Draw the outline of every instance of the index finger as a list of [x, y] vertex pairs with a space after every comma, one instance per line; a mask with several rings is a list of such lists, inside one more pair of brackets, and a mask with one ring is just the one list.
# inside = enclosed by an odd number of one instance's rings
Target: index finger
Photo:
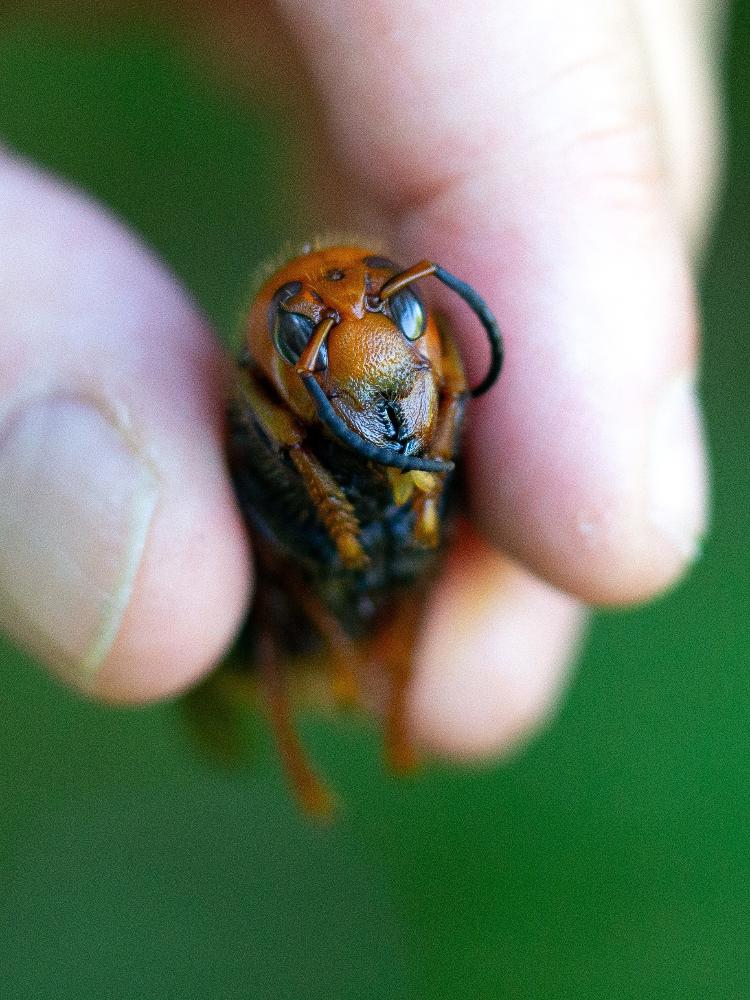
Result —
[[[695, 552], [705, 519], [703, 450], [694, 393], [695, 327], [692, 280], [660, 155], [658, 122], [631, 7], [622, 0], [598, 4], [475, 0], [469, 3], [408, 4], [384, 0], [366, 6], [284, 0], [282, 6], [332, 109], [332, 125], [344, 154], [369, 193], [393, 217], [398, 244], [416, 257], [429, 256], [473, 283], [494, 309], [506, 334], [508, 362], [501, 385], [471, 410], [468, 450], [474, 516], [490, 538], [554, 583], [591, 602], [628, 601], [648, 596], [671, 582]], [[479, 331], [459, 331], [467, 356], [481, 355]]]

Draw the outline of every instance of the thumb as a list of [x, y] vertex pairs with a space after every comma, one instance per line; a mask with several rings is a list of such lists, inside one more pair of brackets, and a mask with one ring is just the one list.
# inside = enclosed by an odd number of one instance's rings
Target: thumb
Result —
[[180, 288], [128, 233], [80, 196], [16, 162], [0, 157], [0, 552], [0, 628], [67, 681], [98, 696], [125, 701], [152, 699], [183, 687], [213, 663], [231, 639], [247, 600], [247, 548], [223, 462], [221, 435], [222, 366], [219, 348]]

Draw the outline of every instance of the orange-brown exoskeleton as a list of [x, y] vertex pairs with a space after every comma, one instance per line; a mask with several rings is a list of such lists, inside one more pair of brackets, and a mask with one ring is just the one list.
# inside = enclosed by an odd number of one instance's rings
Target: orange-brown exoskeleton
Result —
[[[405, 694], [421, 600], [437, 557], [465, 399], [488, 390], [499, 374], [503, 355], [500, 334], [489, 309], [472, 288], [428, 260], [406, 269], [363, 246], [345, 245], [305, 251], [276, 270], [261, 287], [248, 314], [229, 414], [229, 459], [241, 507], [252, 534], [259, 565], [259, 582], [252, 622], [254, 664], [266, 690], [282, 758], [302, 803], [312, 812], [326, 812], [329, 796], [308, 765], [292, 723], [287, 700], [285, 671], [290, 652], [315, 637], [326, 653], [335, 694], [342, 700], [356, 701], [358, 664], [384, 671], [389, 683], [385, 742], [390, 762], [400, 770], [413, 760], [404, 718]], [[433, 275], [468, 302], [484, 326], [492, 352], [489, 371], [479, 387], [468, 391], [457, 347], [415, 290], [416, 282]]]

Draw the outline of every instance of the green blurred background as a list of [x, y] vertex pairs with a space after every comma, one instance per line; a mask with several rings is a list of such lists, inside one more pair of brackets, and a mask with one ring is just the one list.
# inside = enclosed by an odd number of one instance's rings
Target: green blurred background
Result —
[[[417, 782], [398, 783], [383, 775], [373, 727], [312, 717], [304, 721], [305, 738], [347, 805], [337, 826], [320, 831], [299, 818], [284, 789], [266, 733], [255, 726], [255, 766], [232, 774], [217, 771], [186, 742], [174, 705], [135, 711], [104, 710], [62, 692], [6, 645], [0, 648], [0, 996], [5, 1000], [60, 998], [559, 998], [744, 998], [750, 996], [750, 680], [748, 676], [750, 373], [745, 325], [750, 314], [750, 10], [740, 3], [735, 10], [726, 68], [731, 136], [728, 188], [701, 286], [706, 336], [704, 389], [714, 467], [714, 525], [702, 559], [686, 584], [666, 599], [634, 613], [600, 614], [561, 712], [549, 728], [511, 761], [474, 772], [430, 767]], [[126, 24], [108, 33], [64, 30], [25, 16], [0, 22], [0, 133], [19, 149], [91, 190], [145, 235], [188, 284], [219, 329], [227, 331], [251, 267], [284, 238], [289, 196], [283, 185], [289, 153], [272, 109], [243, 100], [190, 63], [164, 35]]]

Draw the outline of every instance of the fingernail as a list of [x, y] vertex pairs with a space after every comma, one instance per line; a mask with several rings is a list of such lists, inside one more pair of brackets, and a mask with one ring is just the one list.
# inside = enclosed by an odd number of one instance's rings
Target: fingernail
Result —
[[655, 412], [650, 449], [648, 514], [652, 522], [675, 547], [684, 559], [693, 559], [698, 554], [700, 542], [705, 528], [706, 512], [706, 476], [701, 418], [692, 372], [682, 372], [669, 384]]
[[0, 433], [0, 625], [25, 649], [80, 686], [90, 686], [113, 643], [127, 607], [157, 499], [158, 481], [148, 462], [133, 447], [104, 410], [91, 401], [67, 397], [53, 397], [30, 402]]

